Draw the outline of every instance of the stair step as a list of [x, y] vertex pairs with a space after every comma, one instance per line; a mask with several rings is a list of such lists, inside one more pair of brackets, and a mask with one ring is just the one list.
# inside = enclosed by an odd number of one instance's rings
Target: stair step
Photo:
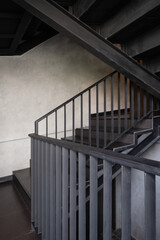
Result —
[[[91, 145], [94, 147], [98, 146], [97, 145], [95, 137], [94, 139], [91, 139]], [[77, 143], [81, 143], [81, 139], [82, 138], [75, 136], [75, 138], [74, 142]], [[89, 143], [88, 138], [83, 138], [83, 144], [85, 145], [89, 145]], [[103, 148], [104, 144], [104, 140], [99, 140], [99, 147], [102, 148]], [[71, 135], [69, 138], [68, 136], [65, 140], [67, 141], [73, 141], [73, 137]], [[62, 139], [63, 141], [64, 139], [63, 137]], [[106, 142], [109, 143], [109, 142], [110, 141]]]
[[[87, 129], [83, 128], [83, 137], [88, 139], [89, 133], [89, 129], [85, 128]], [[92, 130], [91, 133], [91, 137], [92, 139], [96, 138], [97, 133], [96, 130]], [[76, 137], [81, 137], [81, 128], [77, 128], [76, 131]], [[103, 141], [104, 137], [104, 133], [103, 131], [99, 131], [99, 139], [102, 139]], [[111, 133], [107, 133], [107, 139], [108, 141], [112, 139], [112, 135]], [[118, 137], [118, 133], [114, 133], [113, 135], [114, 139], [117, 135]]]
[[[138, 123], [137, 123], [135, 127], [137, 128], [144, 129], [148, 128], [152, 128], [152, 119], [147, 118], [142, 121]], [[99, 128], [102, 129], [104, 128], [104, 118], [99, 118]], [[113, 122], [114, 126], [114, 128], [118, 129], [118, 127], [119, 123], [118, 118], [114, 118]], [[107, 119], [106, 122], [107, 129], [108, 127], [109, 129], [112, 125], [112, 123], [111, 119]], [[120, 122], [121, 128], [124, 129], [125, 124], [125, 120], [124, 118], [122, 119], [121, 117]], [[91, 122], [91, 127], [96, 127], [96, 119], [92, 119]], [[131, 126], [131, 119], [127, 119], [127, 125], [128, 127]]]
[[126, 146], [130, 145], [128, 143], [118, 142], [120, 141], [116, 141], [110, 145], [107, 149], [109, 150], [113, 150], [115, 148]]
[[29, 208], [31, 208], [31, 192], [30, 183], [31, 181], [30, 168], [26, 168], [28, 169], [24, 169], [16, 171], [13, 172], [13, 180], [15, 184], [15, 185], [22, 196], [23, 197], [24, 201], [28, 207]]
[[31, 185], [30, 179], [31, 177], [30, 168], [25, 168], [27, 169], [24, 169], [16, 171], [13, 172], [13, 176], [16, 177], [19, 182], [29, 197], [31, 196], [31, 190], [30, 183]]
[[[107, 127], [111, 127], [112, 126], [112, 122], [111, 118], [106, 118], [106, 125]], [[113, 121], [114, 127], [118, 128], [119, 123], [118, 118], [114, 118]], [[104, 125], [104, 118], [102, 117], [103, 118], [99, 118], [99, 128], [103, 127]], [[91, 119], [91, 127], [95, 127], [96, 125], [96, 117], [95, 119]], [[121, 127], [124, 127], [125, 123], [125, 119], [123, 118], [121, 118], [120, 121]], [[131, 124], [131, 119], [127, 119], [127, 125], [130, 126]]]

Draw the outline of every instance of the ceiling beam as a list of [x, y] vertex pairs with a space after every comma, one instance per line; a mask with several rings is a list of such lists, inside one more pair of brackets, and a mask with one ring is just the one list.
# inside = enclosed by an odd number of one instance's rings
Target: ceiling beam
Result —
[[133, 57], [143, 58], [146, 52], [150, 52], [154, 49], [158, 47], [159, 47], [160, 43], [160, 26], [159, 26], [155, 28], [150, 30], [145, 33], [144, 33], [124, 44], [125, 48], [125, 50], [127, 53], [129, 55]]
[[0, 34], [0, 39], [3, 39], [1, 38], [6, 39], [11, 39], [15, 37], [15, 34], [10, 34], [6, 33], [8, 34]]
[[151, 71], [151, 72], [156, 73], [160, 72], [160, 54], [158, 54], [158, 55], [151, 58], [146, 59], [143, 61], [145, 66]]
[[91, 6], [97, 1], [95, 0], [90, 0], [86, 1], [82, 0], [78, 0], [78, 2], [77, 0], [73, 7], [74, 11], [74, 15], [79, 18], [88, 11]]
[[29, 39], [36, 35], [37, 32], [42, 22], [38, 19], [39, 18], [34, 17], [33, 16], [32, 21], [29, 27], [25, 33], [25, 38]]
[[20, 19], [22, 16], [22, 14], [18, 13], [14, 13], [4, 12], [0, 12], [0, 18], [4, 18], [7, 19], [5, 18], [14, 19]]
[[160, 6], [160, 1], [154, 0], [142, 0], [144, 1], [139, 0], [135, 0], [129, 2], [119, 11], [104, 23], [101, 27], [101, 34], [106, 38], [110, 38], [114, 36], [115, 34], [119, 33], [126, 28], [140, 19], [153, 10]]
[[28, 51], [37, 46], [43, 42], [47, 40], [57, 34], [57, 32], [53, 33], [45, 33], [47, 34], [41, 33], [34, 37], [30, 39], [25, 41], [25, 42], [20, 44], [17, 49], [15, 53], [15, 55], [21, 55]]
[[139, 64], [133, 59], [109, 42], [105, 40], [93, 30], [81, 22], [76, 18], [55, 3], [51, 4], [46, 1], [40, 0], [13, 0], [18, 4], [43, 21], [54, 29], [63, 34], [73, 39], [80, 45], [96, 56], [103, 61], [122, 73], [147, 91], [160, 98], [160, 83], [159, 78], [152, 74]]
[[11, 49], [0, 49], [0, 56], [9, 56], [13, 55], [10, 50]]
[[[60, 5], [65, 7], [66, 5], [66, 7], [69, 6], [73, 5], [73, 4], [75, 0], [55, 0], [56, 2]], [[47, 0], [48, 1], [52, 1], [53, 3], [54, 0]]]
[[18, 46], [18, 45], [23, 37], [24, 34], [30, 23], [32, 19], [32, 15], [28, 12], [26, 11], [23, 16], [21, 21], [20, 22], [19, 26], [16, 33], [15, 37], [12, 42], [10, 48], [11, 52], [13, 52], [13, 54], [16, 50]]

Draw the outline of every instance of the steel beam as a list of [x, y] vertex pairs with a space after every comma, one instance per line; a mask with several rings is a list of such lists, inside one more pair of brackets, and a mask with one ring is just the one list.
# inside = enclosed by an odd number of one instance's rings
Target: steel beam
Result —
[[151, 29], [152, 30], [146, 32], [131, 40], [125, 44], [125, 47], [127, 54], [133, 57], [139, 58], [143, 58], [144, 57], [148, 54], [148, 56], [151, 52], [152, 54], [152, 50], [158, 47], [159, 47], [160, 39], [160, 27], [155, 27], [157, 28]]
[[97, 0], [92, 0], [86, 1], [82, 0], [78, 0], [74, 5], [74, 12], [75, 16], [79, 18], [80, 17], [88, 11], [91, 6], [93, 6], [93, 5], [96, 1]]
[[131, 1], [127, 4], [120, 10], [115, 14], [101, 26], [101, 34], [107, 38], [111, 37], [123, 30], [130, 25], [134, 23], [159, 6], [160, 6], [160, 2], [156, 0], [142, 0], [144, 1], [134, 0], [136, 1]]
[[153, 75], [134, 60], [115, 47], [108, 41], [105, 40], [93, 30], [81, 22], [55, 3], [51, 4], [45, 1], [41, 0], [34, 0], [36, 1], [28, 0], [13, 0], [18, 4], [53, 28], [71, 38], [83, 47], [106, 63], [110, 65], [123, 74], [152, 94], [160, 99], [160, 85], [159, 78]]
[[160, 72], [160, 56], [159, 54], [153, 57], [150, 57], [144, 60], [144, 64], [146, 67], [147, 68], [151, 71], [151, 72], [156, 73]]
[[17, 31], [15, 38], [14, 38], [10, 47], [11, 52], [14, 53], [16, 50], [19, 44], [22, 39], [24, 34], [32, 19], [32, 15], [26, 11], [23, 16], [18, 28]]

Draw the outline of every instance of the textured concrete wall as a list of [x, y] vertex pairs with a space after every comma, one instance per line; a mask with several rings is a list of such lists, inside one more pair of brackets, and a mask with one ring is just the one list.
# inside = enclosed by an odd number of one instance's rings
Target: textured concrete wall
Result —
[[[145, 217], [144, 213], [145, 208], [144, 204], [145, 196], [144, 190], [145, 174], [142, 172], [138, 170], [132, 170], [131, 181], [132, 181], [131, 190], [131, 207], [132, 205], [131, 212], [132, 236], [133, 235], [136, 239], [137, 240], [144, 240], [145, 238], [144, 225], [145, 227]], [[117, 228], [121, 228], [121, 175], [119, 175], [116, 180], [116, 204], [117, 202], [116, 212], [117, 216], [116, 221], [116, 226]], [[156, 177], [156, 218], [157, 222], [156, 223], [157, 231], [156, 236], [157, 236], [156, 240], [160, 239], [160, 227], [159, 229], [160, 223], [160, 177]], [[153, 160], [160, 161], [160, 140], [159, 140], [142, 155], [142, 157]]]
[[112, 69], [92, 55], [68, 39], [60, 35], [58, 35], [42, 44], [24, 55], [20, 57], [0, 57], [0, 107], [1, 111], [0, 126], [0, 177], [11, 175], [13, 170], [24, 168], [29, 166], [30, 152], [30, 142], [27, 134], [34, 132], [33, 125], [34, 120], [46, 113], [87, 87], [103, 77], [112, 71]]

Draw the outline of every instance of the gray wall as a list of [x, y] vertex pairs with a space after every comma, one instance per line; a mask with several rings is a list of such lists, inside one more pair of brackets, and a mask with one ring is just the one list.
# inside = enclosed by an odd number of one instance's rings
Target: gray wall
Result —
[[0, 177], [11, 175], [13, 170], [21, 169], [29, 166], [30, 152], [30, 142], [28, 136], [28, 134], [33, 132], [33, 122], [42, 115], [51, 110], [66, 100], [100, 79], [112, 71], [112, 69], [92, 55], [68, 39], [60, 35], [56, 36], [20, 57], [0, 57], [0, 107], [1, 111], [0, 126]]
[[[132, 194], [131, 201], [131, 207], [132, 205], [131, 213], [132, 235], [133, 236], [138, 240], [144, 240], [144, 226], [145, 222], [144, 207], [144, 177], [145, 177], [144, 173], [138, 170], [132, 170], [131, 174], [131, 196]], [[116, 226], [117, 228], [121, 228], [121, 175], [119, 175], [116, 180], [116, 201], [117, 205], [116, 212], [117, 216], [116, 221]], [[160, 203], [160, 177], [156, 177], [156, 211], [157, 225], [156, 223], [157, 231], [157, 238], [155, 239], [159, 240], [160, 238]], [[158, 161], [160, 161], [160, 140], [159, 140], [142, 155], [141, 157]]]

